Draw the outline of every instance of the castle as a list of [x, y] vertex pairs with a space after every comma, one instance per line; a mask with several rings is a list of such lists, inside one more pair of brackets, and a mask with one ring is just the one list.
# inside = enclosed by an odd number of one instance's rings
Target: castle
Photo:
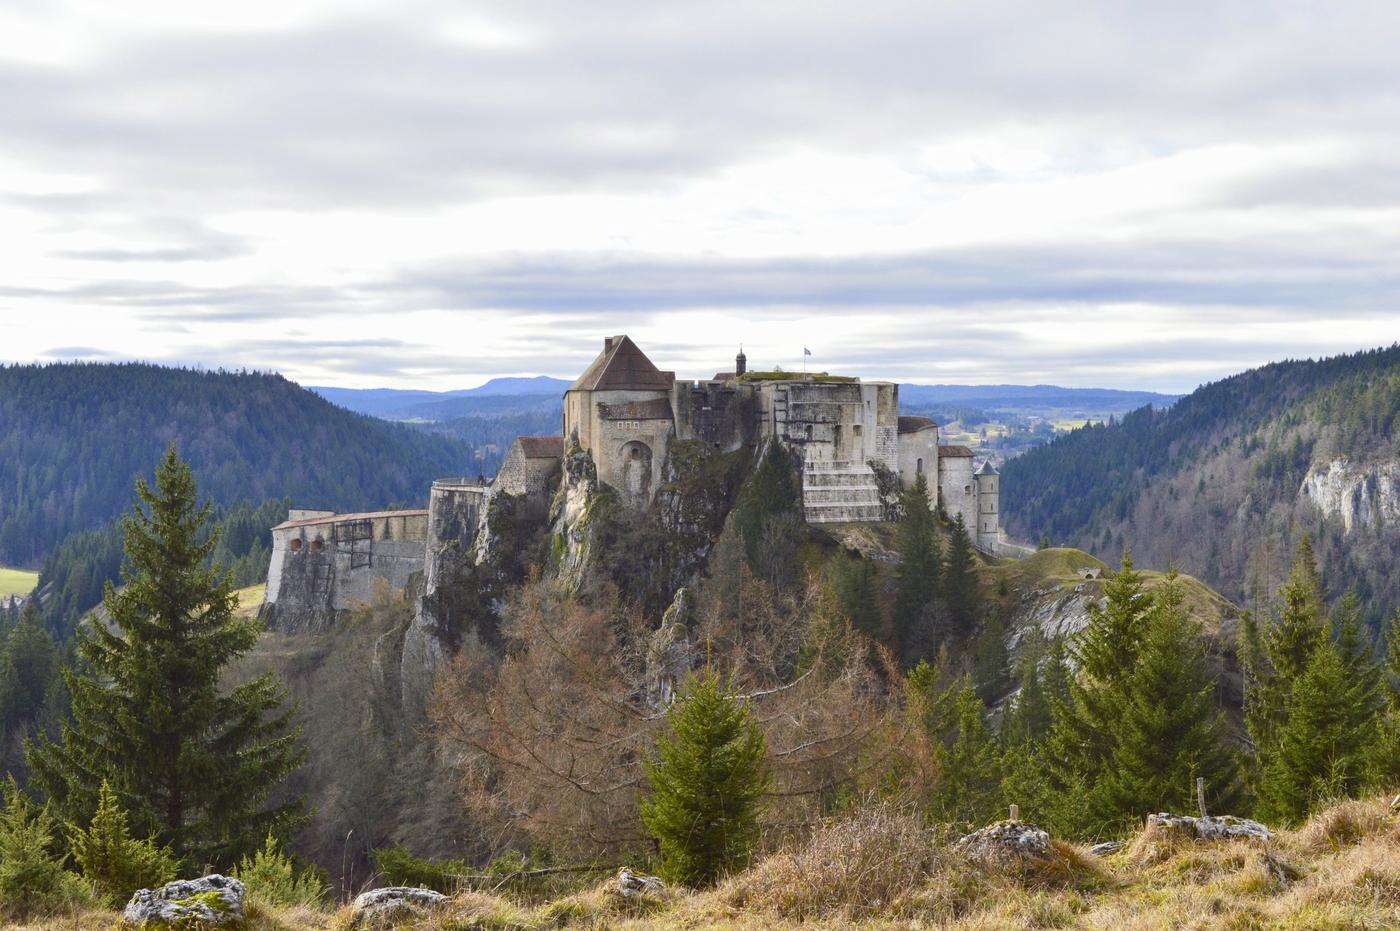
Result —
[[999, 474], [989, 461], [974, 471], [972, 452], [965, 446], [939, 444], [938, 426], [926, 417], [899, 416], [898, 384], [818, 373], [751, 372], [741, 349], [732, 370], [692, 382], [658, 369], [628, 336], [605, 337], [600, 354], [564, 393], [561, 436], [518, 437], [494, 480], [443, 479], [433, 483], [427, 510], [345, 514], [298, 510], [272, 530], [273, 548], [264, 611], [270, 624], [295, 627], [315, 624], [369, 597], [376, 583], [403, 589], [414, 572], [423, 571], [425, 592], [431, 596], [447, 568], [485, 543], [478, 531], [493, 495], [506, 494], [545, 499], [556, 482], [571, 444], [591, 458], [598, 480], [614, 488], [632, 507], [646, 507], [666, 480], [671, 446], [678, 441], [697, 441], [723, 453], [779, 441], [800, 465], [804, 516], [808, 523], [877, 522], [886, 519], [881, 477], [896, 477], [905, 489], [925, 475], [931, 505], [962, 518], [976, 546], [990, 554], [1021, 552], [1003, 538], [999, 512]]

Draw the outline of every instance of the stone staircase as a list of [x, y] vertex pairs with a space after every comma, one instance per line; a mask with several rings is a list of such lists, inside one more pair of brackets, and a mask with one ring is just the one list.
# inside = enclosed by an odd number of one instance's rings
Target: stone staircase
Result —
[[877, 522], [885, 518], [874, 471], [866, 464], [847, 461], [808, 461], [803, 468], [803, 499], [805, 520], [809, 523]]

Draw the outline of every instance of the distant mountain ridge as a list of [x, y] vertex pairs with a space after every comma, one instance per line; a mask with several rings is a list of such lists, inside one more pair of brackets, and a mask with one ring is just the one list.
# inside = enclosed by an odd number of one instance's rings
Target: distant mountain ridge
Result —
[[298, 506], [352, 509], [424, 502], [433, 477], [468, 472], [470, 453], [461, 442], [345, 410], [275, 374], [200, 371], [143, 364], [65, 363], [61, 364], [0, 366], [0, 564], [35, 565], [68, 535], [101, 526], [130, 508], [136, 476], [150, 476], [165, 446], [174, 440], [193, 466], [201, 493], [225, 505], [289, 498]]
[[1175, 564], [1243, 604], [1258, 603], [1257, 595], [1277, 584], [1293, 548], [1305, 532], [1313, 538], [1323, 565], [1324, 583], [1332, 599], [1355, 588], [1373, 624], [1400, 605], [1400, 573], [1394, 573], [1394, 556], [1400, 547], [1400, 345], [1326, 359], [1281, 361], [1206, 385], [1166, 409], [1142, 408], [1113, 425], [1080, 428], [1006, 463], [1002, 491], [1005, 519], [1014, 536], [1077, 546], [1111, 562], [1126, 548], [1149, 565]]
[[[311, 386], [310, 390], [347, 409], [387, 419], [443, 421], [461, 417], [536, 414], [562, 410], [562, 395], [572, 382], [547, 376], [495, 378], [476, 388], [436, 392], [391, 388], [355, 389]], [[1022, 414], [1079, 411], [1100, 414], [1121, 413], [1149, 404], [1165, 406], [1175, 402], [1180, 396], [1147, 391], [1089, 388], [1067, 388], [1050, 385], [972, 385], [904, 383], [900, 385], [901, 406], [909, 410], [930, 407], [963, 407], [994, 411], [1010, 411]]]

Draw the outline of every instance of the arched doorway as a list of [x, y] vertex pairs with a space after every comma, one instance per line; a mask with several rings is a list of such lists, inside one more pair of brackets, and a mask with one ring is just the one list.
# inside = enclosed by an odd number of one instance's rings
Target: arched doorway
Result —
[[622, 464], [622, 482], [624, 494], [635, 500], [644, 501], [649, 499], [651, 490], [653, 454], [649, 446], [639, 441], [631, 441], [623, 445], [621, 450]]

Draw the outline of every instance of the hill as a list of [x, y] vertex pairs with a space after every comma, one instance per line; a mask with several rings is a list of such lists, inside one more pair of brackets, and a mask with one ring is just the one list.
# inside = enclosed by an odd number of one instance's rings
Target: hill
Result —
[[1167, 409], [1145, 407], [1125, 415], [1120, 422], [1080, 428], [1005, 464], [1002, 501], [1010, 533], [1028, 539], [1050, 538], [1113, 561], [1126, 547], [1146, 565], [1173, 565], [1208, 582], [1232, 600], [1257, 606], [1285, 572], [1290, 552], [1305, 533], [1314, 537], [1330, 598], [1354, 586], [1373, 624], [1400, 603], [1400, 579], [1392, 571], [1393, 555], [1400, 540], [1400, 450], [1394, 431], [1400, 411], [1400, 345], [1327, 359], [1282, 361], [1204, 386]]
[[440, 392], [392, 389], [354, 389], [314, 386], [309, 389], [334, 403], [353, 411], [391, 420], [443, 421], [458, 418], [562, 412], [562, 394], [571, 382], [546, 376], [495, 378], [476, 388]]
[[432, 478], [467, 471], [468, 453], [462, 443], [344, 410], [276, 374], [179, 369], [132, 363], [0, 366], [0, 564], [35, 567], [64, 537], [108, 523], [129, 508], [135, 477], [149, 474], [167, 444], [176, 441], [200, 478], [200, 490], [221, 504], [289, 498], [299, 506], [352, 509], [423, 500]]

